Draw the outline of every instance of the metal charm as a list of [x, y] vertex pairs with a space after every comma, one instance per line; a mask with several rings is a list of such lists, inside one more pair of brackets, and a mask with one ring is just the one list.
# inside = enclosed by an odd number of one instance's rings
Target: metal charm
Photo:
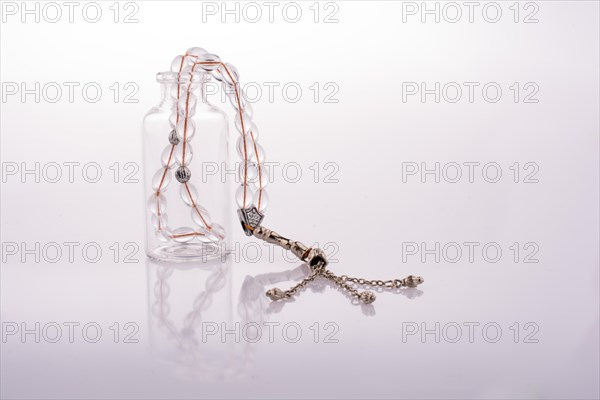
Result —
[[280, 300], [286, 297], [284, 292], [280, 289], [278, 288], [274, 288], [272, 289], [271, 289], [266, 292], [266, 296], [273, 300], [273, 301]]
[[359, 299], [365, 304], [370, 304], [374, 302], [376, 298], [375, 294], [373, 292], [369, 291], [365, 291], [361, 293], [360, 294]]

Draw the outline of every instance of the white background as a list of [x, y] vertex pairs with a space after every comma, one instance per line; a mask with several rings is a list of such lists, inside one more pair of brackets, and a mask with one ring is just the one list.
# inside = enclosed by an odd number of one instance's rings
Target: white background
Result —
[[[25, 3], [40, 14], [22, 14], [22, 3], [2, 2], [1, 49], [2, 264], [1, 273], [1, 394], [3, 398], [499, 398], [598, 398], [598, 230], [599, 42], [598, 3], [557, 1], [478, 3], [470, 23], [467, 7], [460, 2], [462, 17], [454, 24], [447, 3], [437, 3], [441, 16], [405, 13], [418, 3], [345, 1], [297, 4], [303, 13], [295, 24], [288, 3], [278, 3], [270, 23], [266, 4], [257, 2], [263, 18], [253, 23], [254, 11], [238, 2], [239, 17], [222, 14], [222, 3], [148, 1], [116, 4], [101, 1], [99, 22], [86, 22], [79, 2], [69, 23], [67, 6], [58, 2], [63, 17], [52, 24], [55, 11], [38, 2]], [[333, 287], [320, 281], [288, 303], [269, 304], [262, 292], [275, 285], [285, 289], [306, 272], [297, 264], [268, 256], [268, 246], [246, 247], [255, 240], [235, 231], [232, 238], [242, 246], [227, 263], [187, 267], [153, 264], [144, 258], [144, 184], [124, 182], [125, 162], [142, 168], [140, 123], [144, 113], [160, 99], [155, 73], [168, 68], [173, 57], [194, 45], [203, 47], [237, 66], [242, 80], [261, 87], [264, 95], [254, 104], [255, 118], [270, 162], [299, 164], [303, 175], [296, 183], [280, 169], [269, 189], [271, 204], [264, 224], [305, 243], [328, 244], [334, 272], [375, 279], [401, 278], [412, 273], [426, 278], [420, 289], [378, 294], [372, 306], [358, 306]], [[198, 315], [194, 330], [184, 329], [185, 319], [212, 273], [223, 274], [224, 287], [211, 295], [212, 305]], [[403, 97], [408, 82], [425, 83], [429, 89], [456, 81], [464, 90], [456, 104], [433, 95]], [[463, 177], [455, 183], [421, 174], [402, 177], [407, 165], [463, 165]], [[452, 263], [453, 254], [405, 254], [410, 242], [432, 250], [436, 243], [460, 243], [463, 257]], [[263, 336], [256, 344], [230, 334], [220, 338], [221, 328], [236, 330], [235, 322], [262, 326]], [[481, 174], [483, 164], [498, 163], [503, 175], [495, 184]], [[103, 254], [96, 263], [85, 259], [80, 251], [87, 242], [101, 247]], [[88, 343], [80, 329], [91, 322], [103, 330], [97, 343]], [[81, 174], [83, 166], [95, 161], [103, 174], [96, 184]], [[490, 81], [503, 89], [497, 103], [483, 97], [481, 88]], [[284, 98], [281, 88], [290, 82], [303, 89], [297, 103]], [[80, 89], [91, 82], [103, 88], [96, 103], [85, 98]], [[490, 242], [503, 251], [496, 263], [483, 256], [482, 247]], [[41, 249], [57, 242], [64, 254], [55, 262]], [[130, 344], [123, 340], [127, 321], [139, 328]], [[170, 292], [158, 291], [156, 277], [167, 273]], [[525, 183], [525, 163], [536, 166], [535, 182]], [[334, 163], [336, 182], [326, 182], [325, 163]], [[58, 162], [63, 176], [54, 184], [47, 174]], [[53, 103], [54, 92], [42, 93], [54, 83], [63, 88], [62, 97]], [[480, 162], [472, 183], [467, 178], [467, 162]], [[260, 248], [263, 254], [253, 263], [242, 251]], [[39, 101], [20, 89], [33, 87], [40, 82]], [[63, 337], [50, 344], [54, 323], [62, 327]], [[471, 262], [463, 242], [479, 243]], [[78, 162], [72, 183], [64, 163]], [[464, 82], [478, 83], [471, 103]], [[339, 90], [326, 103], [326, 82]], [[78, 242], [72, 263], [65, 242]], [[65, 323], [78, 323], [71, 344]], [[202, 330], [209, 326], [220, 330], [202, 341]], [[34, 333], [21, 336], [22, 328], [34, 330], [39, 322], [39, 344]], [[302, 330], [296, 344], [294, 330], [281, 332], [285, 324]], [[271, 344], [266, 323], [278, 323]], [[76, 82], [73, 102], [64, 82]], [[265, 82], [278, 83], [271, 100]], [[520, 90], [517, 103], [510, 87], [517, 81]], [[24, 168], [35, 169], [38, 162], [40, 173], [22, 174]], [[495, 8], [501, 8], [500, 20], [492, 24]], [[534, 103], [523, 100], [535, 87]], [[113, 323], [118, 322], [120, 335], [115, 342]], [[135, 10], [133, 24], [122, 21]], [[315, 183], [314, 164], [318, 161], [320, 173]], [[137, 246], [129, 264], [123, 258]], [[121, 172], [115, 184], [114, 162]], [[318, 82], [319, 97], [309, 88]], [[514, 162], [521, 171], [515, 183]], [[475, 327], [470, 341], [468, 323]]]

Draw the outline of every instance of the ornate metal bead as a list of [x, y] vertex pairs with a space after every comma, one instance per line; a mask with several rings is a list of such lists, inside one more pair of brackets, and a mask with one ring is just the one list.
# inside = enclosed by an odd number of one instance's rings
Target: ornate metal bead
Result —
[[365, 304], [370, 304], [374, 302], [376, 298], [375, 294], [373, 292], [369, 291], [365, 291], [361, 293], [360, 294], [360, 300]]
[[180, 140], [175, 130], [172, 130], [169, 135], [169, 140], [170, 144], [175, 145], [179, 144]]
[[285, 294], [281, 289], [277, 288], [272, 288], [274, 289], [270, 289], [266, 292], [266, 296], [270, 298], [271, 300], [275, 301], [283, 299], [285, 296]]
[[[264, 216], [254, 205], [253, 207], [244, 209], [239, 209], [238, 214], [242, 227], [247, 236], [251, 236], [254, 230], [259, 227], [264, 217]], [[273, 233], [270, 230], [269, 233]], [[265, 240], [265, 238], [262, 239]]]
[[188, 168], [184, 166], [180, 166], [175, 173], [175, 176], [177, 180], [181, 183], [185, 183], [189, 181], [191, 177], [191, 172]]

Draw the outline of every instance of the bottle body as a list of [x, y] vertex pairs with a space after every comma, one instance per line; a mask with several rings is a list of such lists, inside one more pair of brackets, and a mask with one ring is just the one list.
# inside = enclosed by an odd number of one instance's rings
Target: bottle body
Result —
[[146, 114], [143, 121], [144, 167], [146, 201], [146, 253], [151, 258], [164, 261], [207, 261], [223, 256], [227, 247], [225, 229], [230, 227], [233, 206], [228, 187], [222, 180], [219, 172], [228, 164], [228, 125], [226, 113], [206, 102], [203, 90], [207, 79], [206, 75], [199, 73], [194, 84], [182, 84], [177, 74], [167, 72], [157, 74], [157, 80], [161, 85], [162, 97], [160, 103]]

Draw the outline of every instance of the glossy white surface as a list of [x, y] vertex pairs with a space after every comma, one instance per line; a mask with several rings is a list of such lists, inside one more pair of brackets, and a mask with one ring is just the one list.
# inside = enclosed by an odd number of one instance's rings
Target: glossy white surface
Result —
[[[402, 24], [402, 2], [338, 2], [337, 24], [315, 23], [307, 2], [301, 22], [222, 23], [214, 16], [201, 23], [201, 3], [139, 2], [138, 24], [114, 23], [106, 2], [101, 22], [22, 23], [14, 17], [1, 25], [1, 78], [4, 83], [97, 82], [105, 92], [98, 103], [87, 102], [78, 94], [72, 103], [64, 98], [56, 103], [11, 95], [2, 103], [1, 152], [4, 173], [1, 197], [2, 234], [1, 301], [1, 396], [7, 398], [599, 398], [598, 202], [599, 62], [598, 2], [537, 2], [539, 24], [513, 23], [509, 3], [501, 3], [504, 18], [499, 22], [422, 23], [411, 17]], [[426, 278], [418, 289], [379, 294], [372, 306], [355, 305], [333, 286], [319, 281], [290, 302], [271, 304], [263, 294], [270, 287], [288, 288], [306, 269], [244, 235], [235, 225], [233, 241], [239, 244], [228, 261], [207, 266], [153, 263], [143, 256], [143, 184], [124, 183], [127, 161], [141, 166], [139, 126], [143, 113], [159, 99], [154, 74], [166, 68], [174, 55], [192, 45], [203, 46], [235, 64], [244, 82], [256, 82], [267, 92], [264, 82], [297, 83], [304, 92], [299, 102], [284, 101], [279, 90], [271, 103], [266, 96], [252, 105], [263, 145], [277, 166], [269, 190], [271, 204], [263, 225], [307, 244], [318, 243], [330, 253], [334, 272], [373, 279], [401, 278], [414, 273]], [[473, 103], [402, 99], [402, 82], [496, 82], [504, 91], [497, 104], [477, 98]], [[402, 181], [402, 169], [419, 163], [499, 163], [503, 173], [501, 181], [489, 184], [477, 174], [474, 182], [421, 182], [417, 175]], [[537, 103], [513, 102], [513, 82], [538, 84]], [[138, 84], [137, 103], [114, 102], [110, 85]], [[45, 176], [21, 175], [21, 167], [34, 168], [37, 161], [48, 174], [57, 162], [64, 176], [53, 184]], [[80, 168], [90, 162], [97, 162], [103, 174], [97, 184], [85, 181]], [[409, 254], [414, 245], [433, 247], [440, 242], [439, 263], [433, 254]], [[292, 169], [284, 180], [282, 169], [291, 162], [299, 163], [303, 177], [295, 183]], [[336, 103], [323, 102], [326, 82], [337, 84]], [[536, 183], [523, 183], [527, 162], [537, 164]], [[79, 162], [71, 183], [64, 162]], [[309, 87], [317, 81], [321, 91], [318, 103]], [[472, 263], [465, 242], [476, 242]], [[119, 183], [114, 183], [114, 162], [119, 162]], [[510, 167], [519, 162], [518, 184]], [[503, 250], [499, 260], [492, 262], [496, 246]], [[34, 329], [39, 332], [21, 336], [22, 328]], [[456, 244], [463, 256], [454, 263]], [[98, 326], [103, 334], [90, 344]], [[63, 335], [52, 343], [58, 325]], [[96, 263], [94, 247], [103, 251]], [[257, 325], [263, 336], [254, 340]]]

